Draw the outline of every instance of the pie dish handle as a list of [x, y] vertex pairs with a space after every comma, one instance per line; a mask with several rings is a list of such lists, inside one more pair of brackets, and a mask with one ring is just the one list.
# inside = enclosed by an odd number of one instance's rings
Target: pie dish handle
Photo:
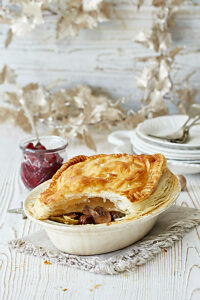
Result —
[[119, 131], [115, 131], [108, 135], [108, 142], [113, 145], [115, 146], [114, 149], [114, 153], [122, 153], [133, 154], [133, 152], [131, 142], [131, 135], [133, 131], [127, 130], [121, 130]]

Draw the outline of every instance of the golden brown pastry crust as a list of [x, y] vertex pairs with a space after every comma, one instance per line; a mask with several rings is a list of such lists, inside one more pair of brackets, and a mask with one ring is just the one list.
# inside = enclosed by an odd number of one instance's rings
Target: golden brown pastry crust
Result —
[[109, 210], [117, 209], [126, 213], [125, 219], [129, 220], [140, 217], [167, 205], [174, 201], [179, 193], [180, 189], [178, 181], [175, 175], [171, 173], [167, 167], [165, 158], [162, 154], [146, 155], [110, 154], [112, 155], [101, 154], [92, 156], [78, 156], [71, 159], [62, 166], [53, 177], [49, 186], [30, 207], [29, 211], [36, 219], [46, 219], [52, 216], [58, 216], [63, 214], [77, 211], [81, 212], [84, 206], [89, 203], [90, 207], [103, 206]]
[[97, 194], [102, 191], [113, 192], [122, 196], [124, 196], [132, 202], [140, 200], [141, 201], [149, 197], [155, 188], [162, 174], [164, 167], [166, 167], [166, 159], [162, 154], [146, 155], [110, 154], [112, 155], [99, 154], [101, 155], [87, 156], [77, 156], [71, 159], [62, 166], [53, 177], [49, 187], [41, 195], [39, 201], [47, 205], [55, 201], [66, 194], [73, 194], [88, 193], [92, 188], [92, 192]]

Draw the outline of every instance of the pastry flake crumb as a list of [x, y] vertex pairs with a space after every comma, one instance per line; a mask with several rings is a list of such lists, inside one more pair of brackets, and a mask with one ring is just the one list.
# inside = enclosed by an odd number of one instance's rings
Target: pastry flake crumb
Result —
[[91, 292], [95, 289], [99, 288], [102, 284], [96, 284], [90, 289], [88, 290]]
[[111, 224], [111, 222], [107, 223], [106, 222], [106, 226], [110, 226]]
[[50, 262], [46, 260], [45, 259], [44, 264], [51, 265], [51, 262]]
[[68, 289], [65, 288], [61, 290], [64, 292], [68, 290]]
[[101, 286], [101, 284], [95, 284], [93, 288], [94, 289], [95, 289]]

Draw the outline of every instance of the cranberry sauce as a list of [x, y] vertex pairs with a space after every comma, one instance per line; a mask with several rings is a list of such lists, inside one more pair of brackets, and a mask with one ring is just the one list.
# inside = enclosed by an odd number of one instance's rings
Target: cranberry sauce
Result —
[[56, 172], [62, 165], [63, 161], [63, 159], [59, 154], [54, 152], [49, 152], [48, 154], [48, 150], [43, 145], [39, 143], [34, 146], [34, 144], [30, 142], [26, 146], [23, 152], [23, 161], [21, 165], [21, 177], [23, 182], [27, 188], [32, 189], [47, 180], [52, 178], [52, 177]]

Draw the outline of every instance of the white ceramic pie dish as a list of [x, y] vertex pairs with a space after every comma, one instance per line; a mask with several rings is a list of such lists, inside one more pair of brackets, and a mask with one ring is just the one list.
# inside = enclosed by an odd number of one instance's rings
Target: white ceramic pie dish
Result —
[[112, 223], [111, 225], [101, 224], [96, 225], [92, 224], [84, 225], [69, 225], [58, 223], [48, 220], [38, 220], [33, 217], [27, 207], [37, 199], [42, 191], [48, 187], [50, 181], [46, 181], [31, 191], [28, 195], [24, 202], [24, 209], [25, 213], [30, 220], [42, 226], [45, 230], [50, 239], [56, 248], [67, 253], [79, 255], [88, 255], [101, 254], [121, 249], [134, 243], [143, 238], [152, 228], [156, 222], [160, 214], [167, 210], [174, 202], [165, 207], [163, 206], [158, 210], [154, 210], [154, 212], [137, 220], [133, 220], [122, 223]]

